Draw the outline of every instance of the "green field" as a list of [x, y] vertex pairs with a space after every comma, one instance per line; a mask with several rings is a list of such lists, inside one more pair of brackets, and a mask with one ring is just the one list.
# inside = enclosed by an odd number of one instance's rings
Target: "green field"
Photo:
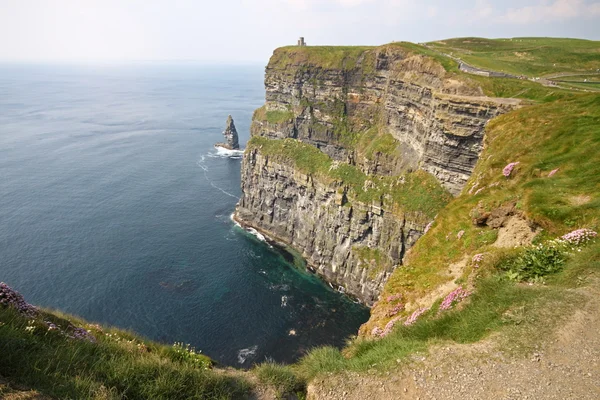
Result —
[[532, 77], [536, 77], [566, 72], [596, 72], [600, 67], [600, 41], [593, 41], [580, 39], [552, 38], [527, 38], [493, 39], [476, 38], [460, 38], [437, 41], [428, 43], [431, 48], [447, 54], [451, 54], [476, 67]]

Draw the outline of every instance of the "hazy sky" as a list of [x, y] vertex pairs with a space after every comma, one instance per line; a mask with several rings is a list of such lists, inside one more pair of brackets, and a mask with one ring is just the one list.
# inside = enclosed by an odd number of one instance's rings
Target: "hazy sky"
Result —
[[418, 42], [462, 36], [506, 37], [521, 36], [552, 36], [600, 39], [600, 0], [424, 0], [418, 1], [396, 0], [5, 0], [0, 0], [0, 61], [88, 61], [181, 60], [216, 62], [257, 62], [265, 64], [274, 48], [296, 42], [298, 36], [305, 36], [308, 44], [379, 44], [403, 40]]

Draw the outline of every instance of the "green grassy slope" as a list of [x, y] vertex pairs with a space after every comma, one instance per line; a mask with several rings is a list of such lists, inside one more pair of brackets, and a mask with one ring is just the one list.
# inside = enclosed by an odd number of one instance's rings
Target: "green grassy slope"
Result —
[[[598, 231], [600, 227], [600, 108], [600, 95], [587, 95], [522, 109], [498, 118], [490, 124], [486, 140], [486, 148], [465, 191], [440, 212], [432, 228], [411, 250], [404, 266], [397, 269], [390, 279], [364, 330], [366, 335], [376, 328], [383, 329], [392, 319], [399, 318], [390, 334], [381, 339], [356, 339], [343, 352], [330, 348], [315, 349], [291, 370], [308, 381], [318, 375], [349, 370], [363, 372], [374, 367], [385, 370], [395, 367], [397, 360], [441, 342], [471, 343], [489, 336], [493, 332], [502, 332], [511, 348], [530, 349], [550, 331], [560, 318], [578, 306], [578, 300], [567, 289], [585, 282], [592, 272], [600, 272], [600, 240], [595, 239], [582, 246], [572, 246], [559, 256], [553, 252], [551, 240], [577, 228], [587, 228]], [[543, 248], [498, 249], [491, 245], [496, 239], [496, 230], [473, 224], [474, 211], [491, 210], [508, 203], [515, 203], [518, 210], [544, 229], [535, 242]], [[448, 279], [446, 272], [449, 265], [466, 257], [468, 261], [464, 272], [455, 282], [473, 293], [450, 310], [439, 312], [444, 293], [411, 327], [402, 324], [415, 309], [408, 308], [394, 314], [400, 304], [406, 305], [423, 296]], [[518, 276], [509, 269], [517, 267], [523, 269], [543, 268], [533, 286], [522, 285]], [[508, 178], [501, 173], [509, 162], [520, 162]], [[483, 260], [477, 264], [471, 259], [477, 254], [483, 254]], [[542, 259], [541, 266], [531, 262], [535, 257]]]
[[[70, 399], [241, 399], [249, 392], [249, 384], [238, 378], [229, 377], [212, 369], [212, 363], [210, 359], [182, 345], [168, 346], [157, 344], [125, 331], [93, 325], [79, 319], [54, 312], [40, 311], [37, 316], [25, 316], [11, 307], [5, 307], [0, 304], [0, 376], [17, 385], [23, 385], [55, 398]], [[75, 326], [84, 328], [94, 336], [94, 341], [73, 338]]]
[[463, 60], [468, 63], [481, 68], [534, 77], [565, 72], [596, 72], [600, 67], [600, 41], [560, 38], [523, 38], [501, 39], [469, 38], [457, 38], [427, 43], [430, 47]]

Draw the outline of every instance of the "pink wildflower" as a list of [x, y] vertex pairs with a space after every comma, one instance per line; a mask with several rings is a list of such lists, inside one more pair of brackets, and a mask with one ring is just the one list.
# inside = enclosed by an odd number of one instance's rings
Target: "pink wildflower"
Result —
[[371, 335], [375, 337], [380, 337], [382, 335], [383, 331], [381, 328], [377, 327], [376, 327], [371, 331]]
[[473, 255], [472, 262], [477, 269], [480, 265], [479, 264], [482, 260], [483, 262], [484, 254], [480, 253], [480, 254]]
[[515, 166], [516, 166], [520, 163], [518, 162], [512, 162], [505, 166], [503, 170], [503, 174], [505, 177], [509, 177]]
[[399, 313], [399, 312], [404, 310], [404, 305], [402, 304], [398, 304], [391, 310], [386, 314], [390, 317], [391, 317]]
[[466, 231], [462, 230], [458, 232], [457, 235], [457, 239], [460, 240], [463, 236], [465, 232]]
[[472, 293], [464, 290], [461, 286], [456, 289], [445, 297], [440, 306], [440, 311], [444, 310], [448, 310], [452, 308], [455, 304], [459, 302], [463, 299], [467, 297]]
[[396, 317], [388, 322], [383, 330], [383, 331], [380, 336], [380, 337], [384, 337], [390, 334], [394, 326], [399, 319], [399, 317]]
[[12, 307], [16, 309], [22, 314], [29, 317], [34, 317], [38, 315], [38, 309], [34, 306], [26, 302], [24, 298], [21, 294], [14, 290], [3, 282], [0, 282], [0, 306], [8, 306]]
[[573, 245], [580, 245], [596, 237], [598, 233], [588, 228], [583, 228], [571, 232], [564, 235], [560, 238]]
[[429, 308], [420, 308], [413, 312], [413, 314], [409, 317], [408, 317], [404, 323], [405, 326], [409, 326], [414, 324], [420, 316], [429, 310]]
[[402, 294], [400, 293], [399, 293], [395, 295], [388, 296], [386, 300], [391, 303], [392, 302], [398, 300], [400, 300], [402, 298]]
[[557, 168], [549, 172], [548, 177], [551, 177], [559, 171], [559, 168]]

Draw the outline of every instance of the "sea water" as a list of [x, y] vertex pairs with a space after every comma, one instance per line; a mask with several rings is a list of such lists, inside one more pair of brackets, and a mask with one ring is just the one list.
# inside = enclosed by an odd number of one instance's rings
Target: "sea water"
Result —
[[281, 362], [292, 362], [317, 345], [341, 346], [368, 317], [368, 310], [333, 290], [281, 252], [234, 224], [230, 217], [239, 198], [241, 154], [218, 152], [212, 145], [221, 140], [227, 115], [233, 115], [243, 145], [248, 141], [252, 111], [264, 103], [263, 66], [217, 66], [152, 64], [85, 66], [0, 65], [0, 279], [22, 293], [32, 304], [58, 309], [89, 320], [131, 330], [162, 343], [186, 342], [223, 364], [247, 368], [268, 358]]

